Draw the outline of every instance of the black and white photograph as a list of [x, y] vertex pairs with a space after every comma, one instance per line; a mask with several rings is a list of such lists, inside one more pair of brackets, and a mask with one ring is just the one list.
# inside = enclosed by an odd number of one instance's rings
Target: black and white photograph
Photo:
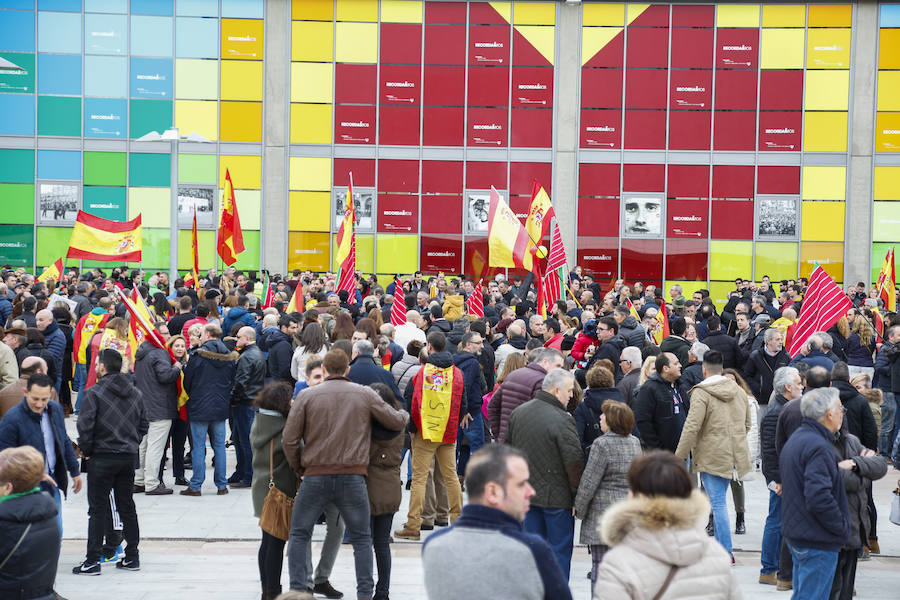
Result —
[[80, 186], [72, 183], [40, 182], [38, 186], [38, 222], [42, 225], [73, 225], [80, 207]]
[[216, 189], [212, 186], [190, 185], [179, 184], [178, 189], [178, 224], [180, 229], [188, 229], [192, 227], [194, 211], [196, 207], [198, 229], [212, 229], [216, 227], [217, 219], [215, 208]]
[[[354, 187], [355, 230], [359, 232], [370, 232], [375, 230], [375, 192], [373, 188], [362, 188]], [[334, 199], [334, 231], [338, 230], [344, 218], [345, 204], [347, 193], [347, 187], [342, 187], [333, 189]]]
[[622, 198], [623, 230], [623, 237], [650, 238], [657, 238], [662, 236], [663, 226], [664, 199], [662, 195], [630, 194], [625, 193]]
[[[487, 234], [489, 222], [490, 198], [490, 191], [482, 191], [467, 191], [465, 196], [466, 200], [466, 233], [471, 234]], [[502, 198], [506, 197], [504, 193], [500, 192]]]
[[757, 213], [757, 231], [758, 237], [796, 238], [798, 230], [798, 199], [793, 197], [769, 197], [761, 198], [756, 199]]

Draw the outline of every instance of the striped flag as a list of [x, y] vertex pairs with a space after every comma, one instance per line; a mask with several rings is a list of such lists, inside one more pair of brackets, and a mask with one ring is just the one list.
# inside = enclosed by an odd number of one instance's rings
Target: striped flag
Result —
[[399, 278], [395, 278], [394, 285], [395, 283], [394, 298], [391, 309], [390, 318], [391, 325], [398, 326], [407, 322], [405, 301], [402, 284]]
[[795, 357], [803, 345], [814, 332], [827, 330], [852, 306], [852, 302], [817, 262], [815, 267], [810, 276], [809, 285], [804, 295], [800, 314], [797, 321], [789, 330], [791, 335], [790, 344], [787, 350], [791, 357]]
[[548, 305], [551, 305], [559, 300], [563, 300], [565, 295], [564, 290], [566, 289], [568, 272], [566, 265], [567, 261], [565, 251], [558, 226], [558, 222], [554, 222], [548, 259], [547, 272], [544, 282], [545, 297]]
[[346, 290], [349, 295], [348, 304], [356, 304], [356, 293], [355, 270], [356, 266], [355, 247], [355, 208], [353, 196], [353, 179], [352, 172], [349, 172], [349, 183], [345, 200], [344, 216], [337, 234], [337, 261], [339, 268], [339, 273], [337, 291]]
[[45, 269], [36, 279], [36, 281], [41, 282], [51, 279], [56, 282], [60, 281], [64, 269], [63, 264], [63, 259], [60, 258]]
[[482, 286], [482, 281], [480, 278], [473, 292], [466, 301], [465, 304], [467, 314], [476, 316], [480, 318], [484, 318], [484, 308]]
[[66, 258], [120, 263], [141, 261], [142, 236], [141, 214], [127, 222], [110, 221], [79, 210], [72, 232]]
[[[272, 307], [274, 300], [274, 291], [271, 284], [268, 271], [264, 271], [264, 276], [262, 292], [264, 297], [262, 307], [264, 309]], [[299, 282], [297, 286], [302, 288]]]
[[529, 248], [533, 246], [525, 229], [514, 213], [492, 185], [490, 195], [490, 203], [488, 233], [488, 266], [521, 268], [527, 271], [534, 271], [534, 257]]

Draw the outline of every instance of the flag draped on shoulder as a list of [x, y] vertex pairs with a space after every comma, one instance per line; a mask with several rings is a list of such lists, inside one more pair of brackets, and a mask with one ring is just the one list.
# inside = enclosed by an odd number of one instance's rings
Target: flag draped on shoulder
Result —
[[142, 236], [141, 214], [127, 222], [110, 221], [79, 210], [72, 233], [66, 258], [89, 260], [105, 262], [141, 262]]
[[237, 256], [245, 249], [233, 184], [229, 171], [226, 167], [225, 186], [223, 191], [222, 208], [217, 237], [217, 252], [222, 261], [227, 265], [231, 265], [237, 260]]
[[349, 304], [355, 304], [356, 297], [355, 271], [356, 267], [355, 228], [355, 205], [353, 195], [353, 178], [352, 171], [349, 175], [349, 183], [345, 200], [344, 216], [337, 234], [337, 261], [339, 268], [339, 274], [337, 291], [346, 290], [349, 295]]
[[812, 334], [818, 331], [826, 331], [852, 306], [852, 302], [820, 265], [816, 265], [810, 276], [809, 284], [803, 298], [800, 314], [796, 323], [789, 328], [790, 340], [787, 350], [791, 357], [795, 357]]
[[466, 301], [465, 304], [466, 310], [469, 315], [473, 315], [480, 318], [484, 318], [484, 307], [482, 285], [482, 280], [479, 280], [472, 293]]
[[489, 266], [521, 268], [529, 272], [534, 271], [534, 257], [530, 250], [532, 246], [527, 232], [512, 210], [500, 196], [496, 189], [492, 185], [490, 195], [490, 205], [488, 230]]
[[893, 246], [888, 252], [886, 256], [877, 280], [876, 286], [879, 296], [884, 302], [885, 311], [897, 311], [896, 296], [896, 276], [894, 254]]
[[550, 232], [551, 220], [556, 216], [549, 196], [545, 190], [537, 180], [533, 181], [532, 199], [528, 216], [526, 220], [525, 227], [531, 241], [535, 245], [539, 245], [544, 237]]
[[76, 362], [79, 364], [86, 364], [87, 360], [86, 351], [92, 337], [96, 332], [103, 329], [110, 317], [108, 313], [96, 314], [93, 311], [81, 317], [74, 330], [73, 337], [73, 345]]
[[36, 279], [36, 281], [41, 282], [51, 279], [56, 282], [60, 281], [63, 271], [63, 259], [60, 258], [45, 269]]
[[393, 301], [391, 306], [390, 319], [390, 324], [396, 327], [407, 322], [405, 301], [402, 284], [398, 278], [395, 278], [394, 282], [395, 288]]

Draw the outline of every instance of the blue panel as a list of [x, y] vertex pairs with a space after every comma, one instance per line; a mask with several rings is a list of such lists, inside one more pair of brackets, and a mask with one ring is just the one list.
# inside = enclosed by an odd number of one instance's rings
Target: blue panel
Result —
[[173, 97], [173, 59], [134, 58], [134, 56], [131, 60], [131, 79], [130, 92], [132, 98], [140, 98], [169, 99]]
[[0, 9], [8, 8], [13, 9], [19, 9], [34, 10], [35, 6], [34, 0], [0, 0]]
[[81, 14], [51, 12], [38, 12], [38, 48], [40, 52], [81, 53], [82, 41]]
[[123, 14], [128, 12], [128, 4], [127, 0], [85, 0], [85, 12], [112, 13]]
[[45, 179], [80, 180], [82, 164], [81, 151], [38, 150], [37, 161], [37, 179]]
[[900, 5], [896, 4], [890, 5], [881, 5], [881, 13], [880, 26], [883, 28], [893, 28], [900, 27]]
[[85, 98], [84, 105], [84, 137], [109, 138], [126, 138], [126, 121], [127, 100], [123, 99], [93, 98]]
[[38, 0], [38, 10], [40, 10], [74, 12], [81, 12], [82, 8], [82, 4], [81, 0]]
[[158, 56], [171, 57], [173, 52], [173, 19], [168, 17], [131, 16], [131, 54], [143, 56]]
[[169, 16], [173, 15], [173, 0], [131, 0], [131, 13], [135, 14], [152, 15]]
[[39, 94], [66, 95], [81, 95], [81, 83], [82, 57], [78, 55], [66, 55], [38, 54], [38, 71], [37, 88]]
[[263, 0], [222, 0], [222, 17], [245, 18], [263, 18], [264, 11]]
[[205, 16], [218, 17], [218, 0], [176, 0], [176, 15], [181, 16]]
[[33, 94], [0, 94], [0, 135], [35, 135], [35, 98]]
[[4, 51], [27, 52], [35, 52], [34, 24], [34, 11], [3, 11], [0, 15], [0, 50]]
[[85, 36], [84, 45], [86, 53], [95, 54], [104, 54], [125, 55], [127, 51], [127, 16], [111, 14], [85, 14]]
[[176, 19], [176, 57], [181, 58], [219, 58], [219, 53], [219, 19], [180, 17]]
[[98, 56], [87, 55], [85, 59], [85, 96], [114, 97], [127, 97], [127, 75], [128, 65], [126, 57]]

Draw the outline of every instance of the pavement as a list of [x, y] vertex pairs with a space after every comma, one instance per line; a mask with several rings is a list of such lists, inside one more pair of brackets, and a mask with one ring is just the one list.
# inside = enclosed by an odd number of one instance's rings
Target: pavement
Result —
[[[232, 490], [228, 495], [216, 496], [209, 462], [213, 453], [207, 449], [207, 474], [200, 498], [176, 494], [168, 496], [135, 495], [141, 531], [141, 572], [117, 571], [113, 564], [105, 565], [100, 577], [73, 576], [70, 569], [84, 558], [87, 529], [87, 498], [85, 492], [70, 495], [63, 505], [64, 536], [56, 590], [70, 600], [113, 598], [120, 600], [164, 599], [179, 596], [196, 600], [249, 600], [260, 596], [257, 556], [260, 536], [257, 520], [253, 515], [249, 489]], [[879, 516], [878, 531], [882, 554], [859, 564], [856, 583], [857, 600], [900, 598], [900, 528], [888, 520], [893, 489], [897, 486], [900, 471], [893, 469], [873, 487]], [[744, 598], [789, 598], [789, 594], [758, 584], [760, 547], [768, 503], [768, 491], [760, 477], [746, 482], [746, 535], [733, 536], [736, 560], [735, 572]], [[393, 564], [390, 597], [395, 600], [424, 600], [425, 596], [421, 559], [421, 542], [396, 541], [392, 546]], [[590, 583], [586, 576], [591, 567], [586, 547], [576, 546], [573, 556], [570, 583], [574, 600], [590, 599]], [[351, 546], [342, 546], [330, 581], [349, 598], [354, 598], [355, 583]], [[405, 520], [410, 493], [404, 490], [402, 507], [395, 516], [394, 529], [400, 528]], [[324, 526], [315, 527], [313, 550], [317, 554], [324, 535]], [[228, 450], [228, 473], [233, 472], [234, 452]], [[173, 486], [172, 474], [167, 469], [164, 479], [166, 485]], [[74, 422], [69, 418], [67, 426], [74, 438]], [[285, 560], [283, 586], [287, 586], [287, 564]], [[729, 498], [732, 523], [734, 519], [732, 503]]]

